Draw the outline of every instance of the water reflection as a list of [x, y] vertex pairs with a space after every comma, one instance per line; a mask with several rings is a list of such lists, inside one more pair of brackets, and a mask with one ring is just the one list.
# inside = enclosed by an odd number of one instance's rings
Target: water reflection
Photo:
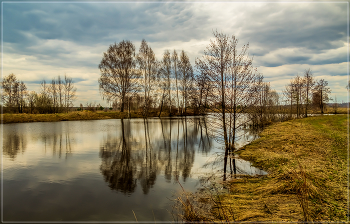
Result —
[[106, 182], [108, 182], [111, 189], [119, 190], [124, 193], [130, 193], [135, 191], [136, 185], [136, 180], [135, 176], [136, 172], [136, 168], [135, 159], [131, 158], [130, 129], [130, 121], [125, 126], [123, 118], [121, 121], [121, 136], [118, 138], [108, 138], [101, 148], [100, 152], [100, 156], [102, 159], [102, 163], [100, 168]]
[[[216, 153], [223, 153], [219, 144], [210, 137], [208, 129], [209, 123], [207, 119], [198, 117], [191, 119], [166, 118], [158, 119], [137, 119], [86, 121], [45, 122], [3, 125], [3, 146], [4, 216], [6, 221], [61, 221], [135, 221], [132, 209], [137, 215], [138, 220], [150, 221], [154, 220], [153, 211], [157, 220], [169, 221], [173, 218], [166, 210], [172, 209], [169, 200], [175, 191], [181, 191], [178, 181], [187, 191], [195, 191], [198, 187], [198, 179], [212, 169], [202, 169], [203, 165]], [[229, 172], [238, 173], [252, 169], [235, 157], [235, 161], [231, 160]], [[246, 130], [246, 138], [242, 140], [242, 145], [253, 134]], [[222, 158], [218, 164], [221, 171], [223, 166]]]
[[8, 157], [12, 160], [15, 160], [16, 157], [19, 152], [24, 153], [25, 149], [26, 151], [27, 143], [27, 139], [26, 139], [24, 134], [20, 132], [17, 128], [15, 128], [9, 132], [4, 132], [3, 135], [3, 152], [4, 156]]
[[71, 142], [70, 134], [71, 133], [67, 132], [58, 131], [53, 133], [43, 133], [41, 136], [41, 140], [44, 144], [44, 146], [45, 152], [50, 151], [52, 151], [52, 155], [61, 158], [63, 154], [65, 159], [72, 155], [73, 150], [73, 146]]
[[[195, 149], [198, 148], [202, 153], [206, 153], [210, 152], [211, 140], [202, 129], [200, 125], [205, 125], [204, 121], [200, 119], [196, 121], [194, 126], [188, 127], [188, 122], [183, 119], [160, 119], [156, 123], [150, 119], [145, 119], [141, 122], [135, 123], [132, 126], [129, 120], [122, 119], [120, 123], [121, 130], [116, 130], [115, 134], [110, 133], [102, 140], [99, 154], [102, 161], [100, 168], [102, 174], [109, 187], [113, 190], [119, 191], [125, 194], [129, 194], [135, 191], [137, 184], [141, 186], [144, 194], [148, 194], [150, 189], [154, 186], [158, 175], [162, 175], [168, 183], [177, 181], [180, 176], [184, 182], [190, 177], [195, 158]], [[143, 130], [143, 133], [131, 131], [131, 129]], [[160, 138], [155, 134], [156, 130], [160, 130]], [[150, 135], [150, 124], [153, 132]]]

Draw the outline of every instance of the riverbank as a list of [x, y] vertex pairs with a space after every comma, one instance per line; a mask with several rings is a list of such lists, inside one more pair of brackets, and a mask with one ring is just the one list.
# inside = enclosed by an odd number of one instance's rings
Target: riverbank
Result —
[[[113, 119], [124, 119], [129, 118], [128, 112], [103, 112], [80, 111], [65, 113], [47, 114], [28, 114], [24, 113], [20, 114], [2, 114], [2, 124], [15, 123], [38, 122], [51, 122], [64, 121], [87, 120]], [[143, 118], [142, 113], [138, 112], [130, 112], [130, 118]], [[159, 112], [150, 112], [148, 117], [159, 117]], [[160, 117], [170, 117], [169, 112], [162, 112]], [[186, 113], [186, 116], [193, 116], [193, 113]], [[172, 114], [172, 116], [181, 116], [181, 114]]]
[[[239, 157], [252, 162], [254, 166], [258, 167], [268, 172], [268, 176], [258, 177], [249, 177], [227, 181], [224, 185], [229, 189], [228, 193], [220, 193], [212, 197], [216, 202], [211, 211], [215, 221], [221, 220], [230, 221], [298, 221], [308, 220], [317, 221], [346, 221], [348, 206], [347, 202], [348, 194], [348, 157], [347, 116], [342, 114], [337, 116], [319, 116], [293, 120], [274, 124], [268, 127], [260, 134], [260, 138], [247, 145], [239, 153]], [[206, 220], [214, 220], [210, 218]]]

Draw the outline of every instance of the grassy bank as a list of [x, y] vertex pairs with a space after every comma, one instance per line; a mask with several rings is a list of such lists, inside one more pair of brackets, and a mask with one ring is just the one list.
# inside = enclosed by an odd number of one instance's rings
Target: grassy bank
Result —
[[252, 161], [255, 166], [263, 169], [269, 173], [266, 177], [254, 177], [230, 180], [226, 184], [230, 192], [214, 196], [215, 205], [211, 211], [215, 220], [238, 221], [301, 221], [305, 220], [322, 221], [347, 221], [347, 201], [348, 175], [347, 166], [348, 162], [347, 145], [347, 115], [336, 115], [334, 116], [321, 116], [298, 119], [272, 125], [267, 128], [260, 134], [261, 138], [244, 147], [239, 153], [241, 158]]
[[[50, 122], [65, 121], [84, 120], [88, 120], [111, 119], [115, 119], [128, 118], [128, 112], [102, 112], [80, 111], [76, 112], [49, 114], [3, 114], [2, 118], [3, 124], [14, 123], [37, 122]], [[142, 113], [136, 112], [130, 112], [130, 118], [143, 118]], [[148, 117], [158, 117], [159, 112], [151, 112]], [[162, 112], [161, 117], [169, 117], [169, 112]], [[185, 114], [188, 116], [194, 115], [190, 113]], [[172, 116], [178, 116], [178, 114], [172, 114]]]

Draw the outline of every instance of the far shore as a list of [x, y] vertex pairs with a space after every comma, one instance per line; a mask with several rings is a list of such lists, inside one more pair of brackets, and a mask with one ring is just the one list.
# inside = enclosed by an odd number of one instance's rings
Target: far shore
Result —
[[[17, 123], [38, 122], [52, 122], [65, 121], [88, 120], [115, 119], [140, 118], [144, 118], [141, 112], [130, 111], [130, 116], [128, 112], [110, 111], [105, 112], [103, 111], [90, 111], [86, 110], [82, 111], [74, 111], [67, 113], [40, 114], [20, 113], [6, 113], [2, 114], [1, 124]], [[181, 114], [173, 111], [172, 115], [167, 111], [163, 111], [159, 117], [159, 111], [153, 111], [149, 112], [147, 118], [162, 117], [173, 117], [192, 116], [199, 115], [194, 113], [190, 108], [186, 113]], [[335, 113], [331, 108], [326, 111], [325, 115], [330, 114], [348, 114], [349, 110], [348, 108], [339, 108]], [[309, 114], [321, 114], [320, 111], [314, 110], [310, 110]], [[285, 113], [280, 111], [276, 111], [276, 113]], [[211, 110], [210, 112], [216, 112]]]
[[[129, 112], [120, 112], [112, 111], [106, 112], [100, 111], [96, 112], [88, 111], [75, 111], [73, 112], [65, 113], [43, 114], [31, 114], [23, 113], [19, 114], [9, 113], [2, 114], [2, 124], [16, 123], [39, 122], [51, 122], [66, 121], [89, 120], [114, 119], [140, 118], [144, 118], [141, 112], [131, 112], [129, 117]], [[187, 112], [186, 114], [177, 113], [171, 114], [165, 111], [161, 113], [160, 117], [167, 117], [192, 116], [197, 115], [191, 112]], [[159, 112], [150, 112], [147, 118], [155, 117], [159, 117]]]

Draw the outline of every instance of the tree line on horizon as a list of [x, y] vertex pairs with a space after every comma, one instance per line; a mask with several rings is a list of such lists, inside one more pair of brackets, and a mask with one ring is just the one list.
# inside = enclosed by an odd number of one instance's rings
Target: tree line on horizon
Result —
[[9, 113], [38, 113], [42, 114], [49, 113], [56, 113], [69, 112], [71, 107], [73, 106], [73, 102], [76, 98], [76, 88], [74, 85], [73, 80], [65, 75], [64, 78], [59, 77], [52, 79], [50, 83], [47, 83], [44, 79], [41, 83], [41, 89], [39, 93], [33, 91], [29, 91], [23, 81], [19, 81], [13, 73], [12, 73], [5, 77], [4, 77], [1, 83], [2, 93], [1, 98], [3, 111]]

